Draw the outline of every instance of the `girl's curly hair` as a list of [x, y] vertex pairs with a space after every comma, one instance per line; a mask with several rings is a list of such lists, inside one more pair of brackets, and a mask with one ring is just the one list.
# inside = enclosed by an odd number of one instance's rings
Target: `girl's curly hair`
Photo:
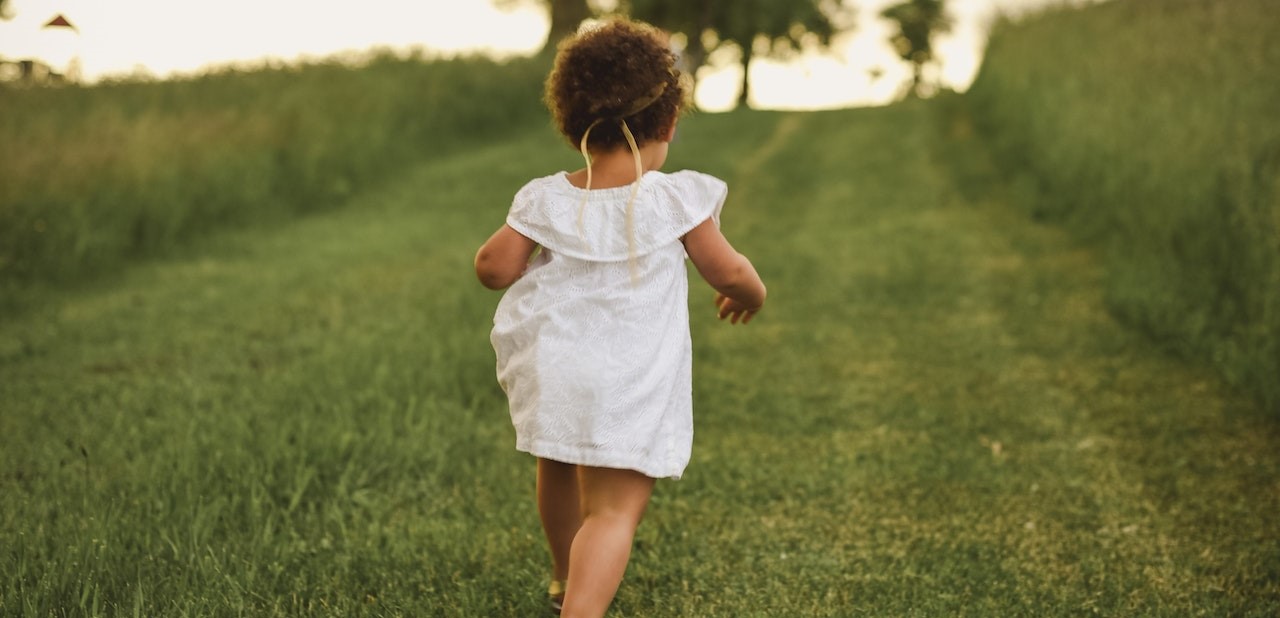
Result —
[[[560, 131], [576, 149], [584, 133], [598, 121], [602, 121], [591, 129], [588, 146], [592, 150], [609, 150], [626, 144], [620, 123], [609, 121], [625, 119], [639, 145], [661, 138], [677, 115], [687, 109], [688, 90], [675, 63], [676, 59], [659, 30], [646, 23], [622, 18], [613, 18], [599, 25], [586, 28], [560, 41], [553, 68], [546, 79], [544, 99]], [[647, 102], [643, 109], [634, 110]]]

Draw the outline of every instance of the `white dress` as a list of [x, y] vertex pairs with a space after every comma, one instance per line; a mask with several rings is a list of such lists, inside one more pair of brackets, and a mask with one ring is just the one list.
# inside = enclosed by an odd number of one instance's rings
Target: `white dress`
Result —
[[505, 223], [542, 247], [523, 276], [506, 291], [496, 309], [491, 340], [497, 356], [497, 380], [508, 396], [517, 449], [544, 458], [574, 464], [635, 470], [655, 478], [679, 478], [690, 459], [692, 440], [692, 354], [688, 316], [688, 285], [682, 236], [709, 218], [717, 225], [727, 191], [724, 181], [696, 171], [645, 173], [633, 205], [633, 223], [628, 231], [626, 207], [632, 186], [585, 191], [570, 184], [565, 171], [528, 182], [516, 195]]

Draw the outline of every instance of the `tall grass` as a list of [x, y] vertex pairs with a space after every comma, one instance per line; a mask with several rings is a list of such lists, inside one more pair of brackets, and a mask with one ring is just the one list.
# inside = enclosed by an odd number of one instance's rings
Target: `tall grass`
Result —
[[360, 62], [337, 58], [311, 64], [244, 71], [227, 70], [196, 78], [165, 82], [120, 82], [96, 87], [0, 90], [0, 218], [0, 292], [12, 292], [35, 281], [61, 283], [104, 272], [127, 258], [166, 250], [207, 229], [324, 209], [412, 162], [525, 125], [544, 113], [537, 105], [543, 71], [538, 60], [495, 61], [478, 58], [435, 60], [378, 53]]
[[[772, 295], [764, 314], [746, 328], [715, 321], [710, 290], [691, 273], [695, 425], [693, 460], [682, 481], [658, 483], [610, 617], [711, 617], [1275, 616], [1280, 608], [1280, 459], [1278, 426], [1196, 364], [1177, 362], [1112, 320], [1101, 306], [1096, 259], [1057, 228], [1032, 224], [992, 192], [967, 201], [932, 155], [942, 148], [925, 102], [885, 108], [784, 114], [745, 110], [683, 119], [667, 169], [697, 168], [727, 179], [724, 230], [759, 267]], [[254, 226], [219, 235], [189, 252], [130, 267], [109, 285], [78, 287], [0, 325], [0, 617], [520, 617], [548, 615], [544, 593], [551, 562], [537, 521], [533, 459], [517, 451], [487, 336], [498, 295], [476, 284], [470, 262], [476, 248], [502, 220], [514, 191], [532, 176], [581, 163], [574, 150], [545, 135], [530, 132], [435, 161], [419, 162], [347, 206], [281, 226]]]
[[1233, 383], [1258, 395], [1267, 407], [1280, 410], [1280, 187], [1280, 23], [1267, 0], [1166, 0], [1113, 2], [1082, 9], [1058, 9], [995, 27], [982, 69], [966, 97], [980, 132], [990, 140], [1005, 170], [1029, 173], [1042, 191], [1032, 210], [1038, 218], [1062, 223], [1107, 250], [1108, 302], [1114, 312], [1181, 352], [1208, 359]]

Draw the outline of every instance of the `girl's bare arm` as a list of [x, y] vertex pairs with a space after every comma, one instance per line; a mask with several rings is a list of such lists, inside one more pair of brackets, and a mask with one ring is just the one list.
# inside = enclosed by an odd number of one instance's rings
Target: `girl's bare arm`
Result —
[[716, 303], [720, 310], [720, 318], [730, 317], [735, 324], [740, 317], [745, 324], [763, 304], [767, 295], [766, 288], [749, 259], [735, 250], [712, 220], [708, 219], [688, 233], [684, 239], [686, 251], [699, 273], [718, 293]]
[[537, 246], [535, 242], [504, 224], [480, 248], [475, 256], [474, 265], [478, 279], [485, 287], [495, 290], [504, 289], [516, 281], [524, 273], [530, 257]]

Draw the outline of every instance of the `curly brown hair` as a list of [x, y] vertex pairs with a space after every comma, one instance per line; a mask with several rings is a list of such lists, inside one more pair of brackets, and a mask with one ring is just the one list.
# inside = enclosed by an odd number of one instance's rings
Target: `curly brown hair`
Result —
[[560, 131], [576, 149], [584, 133], [598, 121], [591, 131], [588, 143], [589, 150], [609, 150], [626, 144], [620, 123], [608, 121], [624, 119], [639, 145], [661, 138], [679, 113], [687, 109], [686, 100], [689, 93], [675, 64], [676, 59], [659, 30], [643, 22], [618, 17], [584, 29], [560, 41], [553, 68], [547, 77], [544, 99]]

